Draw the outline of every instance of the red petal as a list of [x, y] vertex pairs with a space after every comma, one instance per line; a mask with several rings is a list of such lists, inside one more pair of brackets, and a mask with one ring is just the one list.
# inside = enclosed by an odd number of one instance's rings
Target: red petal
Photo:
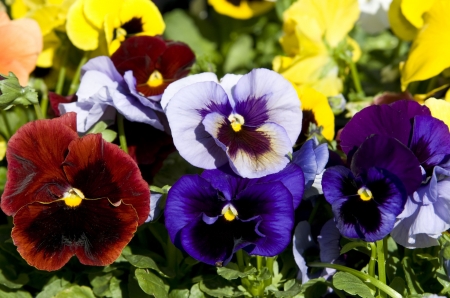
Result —
[[180, 78], [187, 76], [190, 70], [189, 68], [194, 64], [195, 60], [195, 55], [189, 47], [185, 44], [181, 42], [170, 42], [166, 45], [168, 46], [161, 58], [160, 63], [159, 69], [165, 79], [171, 80], [169, 83]]
[[82, 191], [86, 198], [92, 199], [103, 198], [108, 198], [113, 203], [123, 200], [124, 203], [132, 205], [136, 210], [139, 217], [139, 224], [144, 223], [147, 218], [150, 211], [150, 194], [148, 185], [143, 179], [137, 165], [129, 155], [125, 153], [116, 145], [107, 142], [103, 140], [100, 134], [91, 134], [72, 142], [69, 147], [69, 152], [64, 163], [63, 167], [70, 185]]
[[137, 57], [131, 58], [117, 65], [116, 67], [119, 72], [123, 74], [129, 70], [133, 70], [133, 75], [136, 79], [136, 85], [142, 84], [146, 84], [151, 74], [154, 70], [154, 65], [148, 56], [141, 56]]
[[48, 202], [60, 197], [70, 188], [61, 166], [67, 154], [69, 143], [79, 138], [76, 132], [76, 113], [68, 113], [62, 117], [51, 120], [38, 120], [25, 125], [17, 131], [9, 141], [7, 153], [8, 166], [7, 181], [1, 202], [1, 208], [8, 215], [12, 215], [25, 205], [35, 201]]
[[14, 227], [12, 231], [12, 238], [20, 254], [30, 265], [42, 270], [52, 271], [59, 269], [67, 263], [72, 256], [76, 255], [82, 264], [102, 266], [108, 265], [118, 258], [123, 248], [128, 244], [137, 228], [137, 216], [133, 207], [125, 204], [115, 207], [105, 199], [98, 200], [83, 200], [81, 204], [75, 208], [67, 207], [65, 203], [61, 201], [48, 204], [44, 204], [36, 202], [25, 206], [18, 211], [14, 217]]
[[[135, 36], [127, 39], [123, 42], [119, 48], [111, 57], [111, 59], [116, 67], [117, 67], [124, 62], [130, 59], [138, 57], [148, 56], [152, 61], [156, 61], [162, 54], [165, 50], [166, 46], [165, 42], [159, 37], [145, 36]], [[139, 67], [138, 65], [135, 67]]]
[[61, 103], [69, 103], [77, 101], [77, 97], [75, 94], [67, 96], [63, 96], [55, 93], [53, 92], [49, 92], [48, 95], [51, 107], [55, 116], [60, 116], [60, 114], [58, 106]]

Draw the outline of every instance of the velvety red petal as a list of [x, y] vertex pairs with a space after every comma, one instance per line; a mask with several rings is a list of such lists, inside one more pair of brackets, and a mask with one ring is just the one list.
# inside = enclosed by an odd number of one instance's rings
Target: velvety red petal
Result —
[[71, 95], [67, 96], [63, 96], [53, 92], [49, 92], [48, 95], [51, 107], [54, 115], [59, 117], [60, 116], [60, 112], [58, 106], [60, 104], [69, 103], [77, 101], [77, 97], [76, 94]]
[[116, 67], [116, 68], [123, 63], [128, 60], [133, 58], [138, 57], [148, 56], [152, 61], [156, 61], [161, 54], [166, 50], [166, 45], [164, 41], [160, 37], [144, 36], [135, 36], [127, 39], [123, 42], [119, 48], [111, 57], [111, 59]]
[[133, 57], [124, 61], [116, 66], [117, 70], [123, 75], [126, 71], [133, 70], [133, 75], [136, 79], [136, 85], [142, 84], [146, 84], [151, 74], [154, 70], [154, 64], [151, 59], [147, 56], [141, 56], [137, 57]]
[[1, 208], [8, 215], [12, 215], [25, 205], [35, 201], [48, 202], [60, 197], [70, 188], [61, 166], [66, 156], [70, 142], [79, 138], [76, 132], [76, 113], [68, 113], [62, 117], [51, 120], [39, 120], [28, 123], [19, 129], [8, 142], [7, 158], [8, 164], [7, 181], [1, 201]]
[[69, 207], [62, 201], [45, 204], [37, 202], [29, 204], [20, 209], [14, 217], [14, 227], [12, 231], [12, 238], [20, 254], [30, 265], [42, 270], [52, 271], [57, 270], [64, 266], [73, 255], [77, 256], [81, 263], [88, 265], [105, 266], [110, 264], [118, 258], [123, 248], [128, 244], [136, 230], [138, 218], [133, 206], [122, 204], [117, 207], [113, 206], [106, 198], [99, 200], [83, 200], [80, 205], [74, 208]]
[[90, 199], [107, 198], [114, 203], [121, 201], [131, 205], [135, 208], [139, 218], [139, 224], [144, 223], [147, 218], [150, 211], [150, 195], [149, 186], [143, 179], [137, 165], [131, 157], [120, 149], [117, 145], [112, 144], [103, 140], [100, 134], [90, 134], [72, 142], [69, 147], [69, 152], [64, 162], [63, 167], [70, 185], [82, 191], [85, 197]]
[[185, 44], [181, 42], [170, 42], [167, 44], [167, 48], [161, 57], [160, 63], [157, 68], [158, 68], [165, 79], [170, 79], [173, 81], [183, 77], [187, 76], [190, 70], [189, 68], [194, 64], [195, 60], [195, 55], [191, 49]]

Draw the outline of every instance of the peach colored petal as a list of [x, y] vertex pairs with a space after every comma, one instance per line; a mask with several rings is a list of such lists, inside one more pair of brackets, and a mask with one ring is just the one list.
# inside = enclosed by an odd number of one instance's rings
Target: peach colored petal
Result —
[[2, 50], [2, 54], [0, 57], [0, 73], [4, 74], [8, 74], [10, 71], [16, 74], [21, 85], [26, 85], [28, 81], [28, 77], [35, 67], [38, 55], [42, 51], [43, 43], [43, 38], [39, 26], [36, 21], [29, 19], [22, 19], [6, 22], [3, 21], [9, 19], [5, 13], [0, 12], [0, 32], [2, 32], [2, 37], [0, 40], [0, 47]]

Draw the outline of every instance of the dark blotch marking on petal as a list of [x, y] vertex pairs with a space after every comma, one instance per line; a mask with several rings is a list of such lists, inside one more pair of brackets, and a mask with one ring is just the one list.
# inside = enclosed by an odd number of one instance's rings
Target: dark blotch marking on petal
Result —
[[381, 215], [376, 202], [373, 199], [369, 201], [364, 201], [359, 198], [359, 195], [355, 195], [354, 197], [349, 198], [349, 200], [343, 203], [341, 207], [340, 212], [344, 224], [349, 224], [354, 225], [356, 229], [361, 238], [364, 238], [364, 235], [360, 228], [361, 226], [365, 232], [374, 233], [380, 228], [381, 224]]
[[122, 24], [121, 28], [122, 28], [127, 32], [127, 36], [129, 36], [137, 34], [142, 32], [143, 30], [142, 18], [138, 18], [134, 17], [132, 19]]
[[228, 123], [222, 125], [219, 129], [218, 137], [219, 141], [223, 143], [228, 149], [228, 153], [231, 158], [235, 158], [239, 150], [242, 150], [253, 158], [257, 158], [266, 153], [271, 151], [270, 143], [270, 139], [264, 132], [258, 131], [257, 132], [255, 128], [244, 125], [240, 131], [237, 132], [236, 133]]
[[[239, 7], [241, 3], [244, 0], [224, 0], [235, 6]], [[247, 0], [247, 2], [261, 2], [264, 0]]]
[[302, 127], [301, 132], [296, 142], [299, 145], [305, 143], [308, 137], [309, 132], [309, 128], [311, 124], [312, 123], [316, 125], [317, 125], [317, 120], [316, 122], [315, 116], [312, 110], [303, 110]]
[[236, 101], [235, 112], [243, 117], [245, 122], [245, 126], [258, 127], [264, 124], [269, 118], [267, 106], [267, 101], [264, 96], [260, 98], [255, 98], [251, 97], [244, 101]]

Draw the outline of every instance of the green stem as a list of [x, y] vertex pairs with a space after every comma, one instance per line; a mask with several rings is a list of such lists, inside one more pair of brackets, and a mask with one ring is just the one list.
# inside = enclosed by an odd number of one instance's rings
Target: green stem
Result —
[[273, 267], [274, 267], [275, 257], [267, 257], [266, 260], [266, 266], [273, 277], [274, 272]]
[[177, 274], [177, 249], [171, 241], [169, 236], [168, 238], [167, 236], [167, 247], [166, 245], [167, 253], [166, 255], [168, 263], [168, 267], [176, 274]]
[[128, 153], [128, 150], [126, 138], [124, 128], [124, 117], [122, 114], [118, 113], [117, 116], [117, 121], [119, 138], [120, 146], [125, 153]]
[[311, 225], [319, 208], [320, 202], [320, 200], [316, 200], [315, 203], [315, 204], [311, 213], [308, 220], [308, 223]]
[[382, 291], [390, 296], [394, 298], [402, 298], [402, 295], [393, 289], [375, 278], [368, 275], [364, 273], [348, 267], [340, 265], [334, 264], [314, 262], [306, 265], [310, 267], [323, 268], [331, 268], [352, 274], [360, 279], [365, 282], [369, 282]]
[[2, 118], [3, 118], [3, 122], [5, 123], [5, 132], [7, 135], [5, 136], [7, 140], [8, 139], [12, 136], [12, 130], [8, 119], [6, 113], [3, 109], [0, 109]]
[[377, 256], [377, 249], [376, 245], [372, 242], [367, 243], [370, 245], [371, 250], [371, 254], [369, 264], [368, 272], [371, 277], [375, 277], [375, 268]]
[[36, 113], [37, 119], [41, 120], [44, 119], [45, 119], [42, 112], [41, 105], [40, 107], [39, 103], [37, 103], [33, 105]]
[[64, 83], [66, 72], [66, 67], [67, 53], [67, 49], [63, 49], [63, 53], [62, 56], [60, 69], [59, 71], [57, 83], [55, 91], [57, 94], [62, 95], [62, 94]]
[[237, 251], [236, 254], [238, 266], [240, 271], [243, 272], [245, 268], [244, 258], [242, 249], [241, 249]]
[[81, 71], [82, 66], [86, 63], [89, 57], [89, 54], [90, 52], [85, 51], [83, 56], [80, 62], [72, 80], [68, 94], [69, 95], [71, 95], [75, 93], [79, 86], [79, 82]]
[[[385, 250], [384, 248], [387, 243], [385, 238], [376, 242], [377, 249], [378, 267], [378, 278], [381, 283], [386, 284], [386, 280], [385, 261]], [[385, 298], [387, 297], [385, 292], [380, 292], [380, 297]]]
[[365, 96], [365, 94], [362, 88], [360, 80], [358, 71], [356, 65], [352, 59], [349, 64], [353, 81], [355, 89], [356, 89], [357, 93], [363, 96]]
[[263, 262], [263, 257], [258, 255], [256, 256], [257, 260], [257, 270], [260, 272], [262, 270]]

